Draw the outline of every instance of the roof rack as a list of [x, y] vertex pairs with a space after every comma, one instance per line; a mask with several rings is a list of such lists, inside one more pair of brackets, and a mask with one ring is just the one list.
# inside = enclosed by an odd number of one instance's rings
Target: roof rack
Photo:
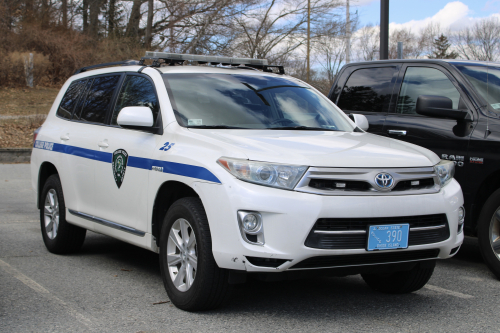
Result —
[[90, 69], [93, 69], [103, 67], [107, 67], [119, 65], [124, 66], [128, 66], [139, 65], [140, 63], [139, 61], [135, 60], [123, 60], [125, 61], [113, 62], [105, 63], [89, 66], [84, 67], [77, 69], [73, 75], [75, 75], [86, 71]]
[[199, 64], [221, 65], [228, 66], [242, 66], [257, 69], [267, 72], [281, 74], [285, 74], [284, 67], [275, 65], [268, 65], [267, 59], [238, 58], [234, 57], [228, 57], [210, 56], [186, 54], [181, 54], [161, 52], [157, 52], [147, 51], [145, 56], [141, 58], [140, 65], [144, 65], [145, 60], [153, 60], [151, 67], [161, 67], [162, 63], [170, 66], [183, 65], [185, 61], [195, 61]]
[[238, 58], [234, 57], [227, 57], [211, 56], [184, 54], [178, 54], [172, 53], [147, 51], [146, 56], [142, 57], [140, 61], [134, 60], [129, 60], [105, 63], [84, 67], [77, 69], [73, 75], [81, 73], [91, 69], [114, 66], [131, 66], [136, 65], [145, 66], [145, 60], [152, 60], [152, 64], [147, 67], [160, 67], [164, 64], [171, 66], [179, 65], [183, 65], [185, 61], [195, 61], [199, 64], [204, 64], [230, 66], [246, 69], [254, 69], [261, 70], [265, 72], [280, 74], [285, 74], [284, 67], [276, 65], [268, 65], [267, 59]]

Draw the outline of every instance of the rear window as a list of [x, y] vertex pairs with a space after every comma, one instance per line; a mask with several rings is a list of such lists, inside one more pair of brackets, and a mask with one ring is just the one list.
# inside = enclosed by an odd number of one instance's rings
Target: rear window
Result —
[[80, 95], [85, 84], [86, 80], [81, 80], [79, 81], [72, 82], [65, 94], [57, 111], [57, 116], [67, 119], [71, 119], [73, 111]]
[[342, 91], [337, 104], [339, 108], [345, 111], [361, 111], [384, 112], [384, 105], [390, 97], [392, 86], [392, 79], [398, 67], [381, 67], [379, 68], [367, 68], [357, 70], [351, 74]]
[[110, 76], [102, 76], [94, 78], [91, 86], [88, 92], [79, 116], [75, 115], [75, 118], [84, 121], [95, 123], [105, 123], [108, 110], [118, 83], [120, 75], [114, 75]]

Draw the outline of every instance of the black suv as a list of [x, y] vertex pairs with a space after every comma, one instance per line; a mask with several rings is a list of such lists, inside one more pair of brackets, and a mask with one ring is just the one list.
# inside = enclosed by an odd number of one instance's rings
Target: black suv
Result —
[[466, 212], [465, 231], [467, 235], [477, 236], [484, 260], [493, 273], [500, 279], [500, 64], [496, 63], [456, 60], [387, 60], [347, 64], [342, 68], [329, 94], [329, 98], [347, 114], [355, 113], [365, 115], [369, 122], [369, 132], [398, 139], [416, 144], [432, 150], [443, 159], [456, 161], [455, 176], [461, 185], [464, 193]]

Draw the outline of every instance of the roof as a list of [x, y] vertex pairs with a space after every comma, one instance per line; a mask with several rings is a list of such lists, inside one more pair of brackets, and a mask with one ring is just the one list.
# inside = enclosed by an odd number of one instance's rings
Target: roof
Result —
[[387, 60], [366, 61], [358, 62], [353, 62], [348, 64], [347, 66], [355, 65], [376, 64], [402, 63], [447, 63], [453, 65], [467, 65], [480, 66], [493, 65], [500, 66], [500, 63], [496, 62], [480, 61], [471, 60], [453, 59], [391, 59]]

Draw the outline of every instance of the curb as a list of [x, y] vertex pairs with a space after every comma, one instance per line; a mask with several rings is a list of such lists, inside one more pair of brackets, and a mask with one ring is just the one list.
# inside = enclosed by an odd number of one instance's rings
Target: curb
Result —
[[30, 163], [32, 148], [0, 148], [0, 163]]

